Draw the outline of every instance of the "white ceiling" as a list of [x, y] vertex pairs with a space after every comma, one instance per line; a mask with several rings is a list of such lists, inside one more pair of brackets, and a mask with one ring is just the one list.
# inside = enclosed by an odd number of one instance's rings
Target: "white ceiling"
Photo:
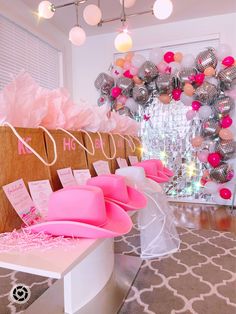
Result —
[[[172, 0], [174, 8], [172, 15], [167, 20], [163, 21], [158, 20], [150, 14], [135, 17], [128, 19], [128, 24], [130, 29], [165, 23], [173, 22], [183, 20], [230, 13], [236, 12], [236, 0]], [[74, 5], [65, 8], [57, 10], [54, 16], [50, 21], [52, 23], [62, 31], [67, 34], [76, 21]], [[82, 12], [85, 5], [93, 3], [97, 5], [97, 0], [87, 0], [86, 4], [85, 4], [81, 4], [80, 9], [80, 23], [88, 35], [93, 35], [112, 32], [120, 28], [121, 24], [119, 21], [105, 24], [101, 27], [94, 26], [96, 27], [89, 26], [83, 21]], [[118, 17], [121, 13], [121, 6], [119, 0], [100, 0], [103, 17], [104, 19]], [[126, 10], [127, 13], [131, 13], [149, 10], [153, 7], [154, 0], [136, 0], [136, 4], [131, 8]], [[23, 0], [23, 2], [29, 6], [34, 12], [37, 11], [37, 6], [41, 0]], [[72, 2], [71, 0], [50, 0], [56, 5]]]

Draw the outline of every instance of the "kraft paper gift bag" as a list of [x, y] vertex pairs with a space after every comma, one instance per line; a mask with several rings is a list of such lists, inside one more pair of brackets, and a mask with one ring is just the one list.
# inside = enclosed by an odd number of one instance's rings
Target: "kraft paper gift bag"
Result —
[[84, 142], [86, 147], [90, 152], [94, 150], [94, 155], [86, 153], [87, 157], [88, 165], [90, 172], [92, 176], [96, 176], [96, 172], [93, 166], [93, 163], [100, 160], [107, 161], [111, 172], [112, 169], [111, 164], [111, 160], [115, 158], [115, 154], [111, 155], [111, 153], [109, 141], [109, 134], [107, 133], [102, 133], [96, 132], [98, 133], [87, 132], [87, 134], [83, 133]]
[[142, 146], [141, 139], [137, 137], [129, 136], [131, 135], [127, 135], [125, 136], [127, 140], [125, 144], [126, 154], [127, 161], [129, 162], [129, 156], [136, 156], [138, 159], [138, 161], [141, 161], [142, 157]]
[[[51, 130], [49, 131], [56, 143], [57, 149], [57, 160], [54, 165], [49, 168], [51, 175], [52, 182], [52, 186], [54, 191], [63, 188], [58, 175], [57, 170], [65, 168], [72, 168], [72, 170], [82, 169], [86, 169], [88, 168], [86, 156], [86, 148], [84, 145], [82, 133], [79, 131], [69, 131], [63, 129]], [[51, 143], [45, 133], [46, 152], [47, 150], [48, 159], [51, 160], [53, 153], [53, 148]]]
[[[117, 158], [121, 158], [126, 159], [125, 146], [126, 138], [123, 136], [119, 134], [110, 134], [109, 138], [110, 144], [111, 156], [113, 156], [114, 152], [115, 152], [115, 158], [111, 160], [111, 165], [112, 173], [115, 173], [115, 170], [119, 168], [119, 166], [117, 162]], [[113, 143], [112, 138], [114, 139], [115, 147], [114, 147]], [[116, 150], [116, 153], [115, 151]]]
[[[22, 178], [26, 186], [29, 181], [50, 179], [49, 163], [46, 154], [43, 130], [42, 129], [20, 128], [13, 128], [10, 124], [6, 123], [7, 126], [0, 127], [0, 141], [1, 145], [0, 154], [0, 166], [1, 164], [0, 181], [1, 186], [0, 195], [0, 232], [5, 232], [20, 228], [23, 223], [8, 200], [2, 188], [5, 185]], [[55, 150], [53, 155], [52, 153], [52, 163], [54, 163], [56, 159]]]

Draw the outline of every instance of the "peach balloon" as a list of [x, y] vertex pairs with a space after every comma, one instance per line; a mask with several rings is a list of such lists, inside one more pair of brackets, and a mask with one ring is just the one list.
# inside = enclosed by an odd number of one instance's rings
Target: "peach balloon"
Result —
[[125, 56], [125, 60], [129, 62], [131, 61], [134, 55], [134, 53], [132, 52], [128, 52]]
[[134, 82], [138, 85], [142, 84], [143, 82], [137, 75], [133, 77]]
[[224, 140], [232, 140], [233, 138], [233, 133], [227, 128], [225, 129], [221, 129], [219, 133], [220, 138]]
[[174, 61], [180, 63], [182, 61], [183, 55], [181, 52], [176, 52], [174, 55]]
[[207, 76], [214, 76], [215, 74], [215, 69], [212, 67], [208, 67], [204, 70], [204, 74]]
[[194, 137], [191, 141], [193, 147], [200, 147], [202, 144], [204, 139], [200, 136], [195, 136], [197, 137]]
[[192, 85], [188, 83], [187, 82], [184, 86], [184, 93], [188, 96], [193, 96], [194, 92], [194, 89]]
[[115, 62], [116, 66], [118, 66], [122, 68], [124, 67], [125, 61], [123, 58], [118, 58]]
[[159, 100], [164, 104], [169, 104], [171, 100], [171, 97], [167, 94], [163, 94], [159, 96]]

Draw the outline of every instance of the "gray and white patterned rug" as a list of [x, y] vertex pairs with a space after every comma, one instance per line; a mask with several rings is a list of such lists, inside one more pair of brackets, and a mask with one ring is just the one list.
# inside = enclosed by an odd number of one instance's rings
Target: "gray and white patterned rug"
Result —
[[[201, 230], [182, 228], [177, 228], [181, 239], [181, 246], [179, 252], [156, 259], [143, 261], [142, 265], [129, 293], [125, 302], [120, 310], [119, 314], [139, 314], [143, 313], [154, 314], [236, 314], [236, 236], [229, 232], [222, 232], [210, 230]], [[0, 269], [0, 314], [22, 314], [27, 307], [33, 302], [53, 283], [51, 279], [8, 270]], [[134, 227], [130, 234], [116, 239], [116, 252], [119, 253], [133, 255], [139, 255], [140, 250], [139, 233]], [[31, 295], [28, 301], [23, 304], [18, 304], [9, 299], [10, 292], [15, 285], [20, 283], [30, 286]]]

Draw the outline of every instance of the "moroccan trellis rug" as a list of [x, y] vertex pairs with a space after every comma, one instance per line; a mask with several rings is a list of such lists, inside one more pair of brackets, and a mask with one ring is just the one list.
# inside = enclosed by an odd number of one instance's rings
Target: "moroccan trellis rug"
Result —
[[[143, 262], [141, 267], [127, 298], [125, 302], [120, 310], [119, 314], [139, 314], [143, 313], [154, 314], [236, 314], [236, 236], [228, 232], [222, 232], [210, 230], [199, 230], [182, 228], [178, 228], [182, 244], [179, 252], [160, 258]], [[24, 273], [16, 272], [0, 269], [0, 314], [21, 313], [49, 287], [53, 283], [50, 279], [37, 276], [28, 275]], [[139, 235], [138, 230], [134, 228], [129, 235], [116, 239], [116, 249], [117, 253], [135, 255], [139, 255]], [[22, 305], [12, 302], [9, 298], [9, 292], [18, 282], [29, 286], [31, 291], [31, 295], [28, 302]]]

